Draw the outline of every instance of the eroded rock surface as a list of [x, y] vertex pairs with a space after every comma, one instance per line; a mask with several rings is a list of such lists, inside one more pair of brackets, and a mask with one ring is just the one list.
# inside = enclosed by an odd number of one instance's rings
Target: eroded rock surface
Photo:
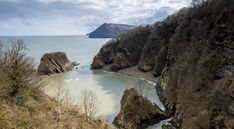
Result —
[[52, 53], [47, 53], [42, 56], [40, 64], [38, 67], [38, 73], [44, 75], [48, 75], [56, 73], [62, 73], [67, 72], [72, 70], [76, 64], [73, 61], [73, 63], [68, 60], [68, 58], [64, 52], [56, 52]]
[[169, 116], [158, 107], [152, 104], [150, 101], [143, 97], [139, 95], [137, 90], [135, 89], [129, 89], [125, 91], [123, 96], [121, 100], [121, 110], [117, 117], [115, 119], [113, 123], [114, 124], [119, 128], [122, 129], [143, 129], [159, 121], [168, 117]]

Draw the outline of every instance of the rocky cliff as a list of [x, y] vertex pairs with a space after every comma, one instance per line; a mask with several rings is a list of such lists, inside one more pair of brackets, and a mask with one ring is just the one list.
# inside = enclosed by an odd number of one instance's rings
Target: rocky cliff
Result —
[[42, 56], [40, 64], [38, 67], [38, 73], [44, 75], [48, 75], [56, 73], [61, 73], [71, 71], [74, 67], [75, 64], [69, 61], [65, 53], [63, 52], [56, 52], [52, 53], [47, 53]]
[[[129, 55], [137, 59], [134, 63], [126, 56], [123, 58], [118, 58], [118, 57], [125, 48], [135, 49], [135, 43], [122, 43], [122, 41], [126, 41], [126, 37], [130, 39], [135, 35], [131, 33], [122, 40], [120, 36], [117, 42], [115, 41], [111, 43], [117, 45], [115, 56], [112, 56], [110, 62], [103, 61], [102, 56], [98, 58], [104, 65], [109, 63], [113, 66], [127, 66], [138, 65], [140, 71], [149, 71], [153, 70], [155, 76], [160, 76], [160, 79], [157, 85], [158, 92], [168, 111], [172, 112], [172, 124], [178, 128], [185, 129], [230, 129], [234, 128], [234, 6], [234, 1], [210, 0], [195, 4], [194, 4], [194, 6], [182, 10], [160, 22], [154, 24], [147, 35], [141, 40], [144, 42], [139, 53], [132, 53], [128, 54], [125, 50], [125, 55]], [[104, 54], [103, 48], [99, 51], [99, 55]], [[116, 63], [116, 59], [123, 63]], [[127, 63], [132, 65], [118, 65]], [[95, 57], [93, 65], [97, 65], [95, 61]], [[125, 67], [118, 67], [118, 70]]]
[[112, 64], [111, 69], [111, 70], [115, 71], [132, 66], [137, 65], [140, 59], [141, 53], [142, 53], [142, 49], [145, 45], [150, 34], [151, 34], [150, 28], [151, 27], [148, 26], [144, 27], [138, 27], [128, 31], [129, 32], [124, 33], [120, 36], [110, 41], [105, 45], [104, 45], [100, 51], [94, 58], [92, 65], [92, 69], [96, 69], [103, 68], [104, 65], [108, 64]]
[[165, 119], [168, 118], [168, 114], [162, 111], [159, 107], [155, 106], [146, 98], [140, 95], [137, 89], [132, 88], [134, 89], [129, 89], [125, 91], [123, 96], [121, 100], [121, 110], [117, 117], [115, 119], [113, 123], [120, 129], [140, 129], [148, 127], [148, 126], [160, 121], [161, 119]]
[[89, 38], [114, 38], [118, 36], [120, 34], [134, 28], [135, 26], [128, 25], [122, 24], [121, 24], [105, 23], [103, 24], [95, 30], [89, 34]]

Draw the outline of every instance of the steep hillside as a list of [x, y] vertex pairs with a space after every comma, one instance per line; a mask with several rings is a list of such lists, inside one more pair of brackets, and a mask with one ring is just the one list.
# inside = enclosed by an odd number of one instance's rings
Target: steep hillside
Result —
[[[173, 121], [172, 122], [175, 127], [183, 129], [234, 129], [234, 42], [234, 1], [232, 0], [227, 1], [221, 0], [209, 0], [196, 3], [191, 7], [182, 10], [160, 22], [155, 23], [152, 28], [149, 35], [144, 37], [141, 41], [147, 41], [142, 46], [142, 51], [132, 56], [138, 59], [136, 64], [134, 61], [133, 65], [138, 65], [139, 70], [145, 71], [149, 71], [153, 70], [155, 76], [160, 76], [160, 79], [157, 85], [158, 92], [168, 111], [172, 112]], [[105, 54], [106, 46], [103, 47], [95, 58], [92, 66], [97, 66], [96, 61], [98, 59], [103, 63], [100, 68], [107, 64], [114, 66], [120, 62], [128, 63], [129, 64], [133, 62], [127, 58], [121, 59], [117, 56], [126, 48], [135, 49], [135, 42], [129, 43], [121, 43], [127, 39], [131, 39], [134, 34], [130, 33], [123, 39], [120, 37], [108, 44], [108, 49], [114, 49], [115, 53], [108, 62], [102, 60], [109, 58], [108, 53]], [[121, 69], [126, 67], [117, 67]], [[117, 58], [119, 62], [115, 62]], [[112, 48], [110, 46], [116, 47]], [[128, 55], [132, 54], [124, 54]]]
[[118, 36], [120, 34], [134, 28], [135, 26], [128, 25], [122, 24], [121, 24], [105, 23], [103, 24], [95, 30], [89, 34], [89, 38], [114, 38]]
[[151, 27], [148, 26], [144, 27], [138, 27], [128, 31], [128, 32], [122, 34], [118, 37], [110, 41], [106, 44], [103, 47], [100, 51], [94, 58], [92, 65], [92, 69], [97, 69], [101, 68], [106, 64], [113, 64], [111, 67], [112, 70], [115, 71], [128, 67], [133, 66], [138, 64], [142, 50], [146, 43], [149, 35], [151, 34], [150, 28]]

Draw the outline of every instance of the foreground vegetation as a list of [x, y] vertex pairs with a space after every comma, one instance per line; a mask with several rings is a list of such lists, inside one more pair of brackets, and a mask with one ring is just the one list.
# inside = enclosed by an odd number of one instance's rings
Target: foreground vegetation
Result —
[[[105, 129], [110, 128], [100, 120], [93, 118], [93, 110], [83, 113], [78, 106], [71, 105], [70, 101], [64, 101], [57, 99], [51, 98], [42, 92], [41, 89], [43, 85], [42, 79], [38, 76], [34, 67], [32, 59], [28, 57], [25, 51], [25, 46], [22, 41], [12, 41], [12, 44], [10, 46], [6, 46], [0, 45], [0, 129], [31, 129], [35, 128], [40, 129]], [[85, 92], [85, 99], [83, 103], [90, 100], [89, 96], [89, 92]], [[93, 108], [91, 103], [86, 104], [86, 108]]]

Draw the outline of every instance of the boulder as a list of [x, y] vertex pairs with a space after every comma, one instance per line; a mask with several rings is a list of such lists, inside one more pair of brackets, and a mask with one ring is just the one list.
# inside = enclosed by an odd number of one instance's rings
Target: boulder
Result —
[[67, 57], [65, 53], [63, 52], [54, 52], [52, 53], [47, 53], [42, 56], [40, 64], [38, 67], [38, 74], [45, 75], [49, 75], [57, 73], [62, 73], [70, 71], [75, 67], [74, 62], [70, 62]]
[[121, 109], [118, 115], [114, 120], [113, 124], [117, 126], [118, 128], [123, 129], [140, 129], [147, 128], [147, 127], [156, 123], [163, 119], [168, 118], [167, 113], [163, 112], [160, 108], [155, 105], [154, 105], [148, 100], [146, 98], [139, 95], [137, 90], [133, 88], [125, 91], [123, 96], [121, 100]]

